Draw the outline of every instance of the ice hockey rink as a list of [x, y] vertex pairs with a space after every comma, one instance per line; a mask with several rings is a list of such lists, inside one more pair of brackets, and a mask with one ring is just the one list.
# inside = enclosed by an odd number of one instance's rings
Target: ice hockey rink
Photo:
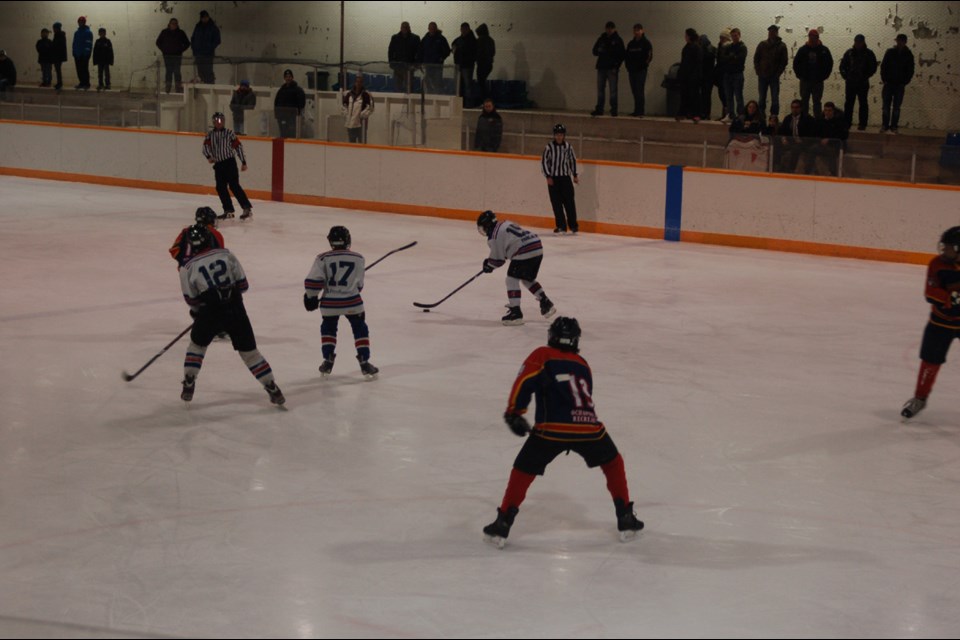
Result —
[[[565, 238], [542, 232], [546, 253], [540, 280], [561, 313], [580, 319], [582, 354], [593, 367], [595, 406], [625, 458], [632, 496], [646, 528], [641, 538], [621, 544], [603, 474], [563, 455], [533, 484], [503, 551], [483, 542], [481, 528], [493, 520], [520, 442], [501, 422], [509, 388], [525, 355], [545, 342], [548, 325], [524, 291], [525, 326], [502, 327], [505, 268], [477, 279], [428, 315], [411, 304], [438, 300], [478, 271], [487, 250], [473, 223], [256, 201], [251, 223], [225, 222], [220, 228], [251, 281], [245, 301], [259, 344], [287, 398], [286, 411], [275, 408], [226, 341], [211, 345], [191, 404], [179, 400], [186, 337], [129, 384], [120, 373], [137, 369], [191, 323], [168, 247], [199, 205], [219, 206], [215, 197], [0, 177], [3, 287], [0, 291], [0, 637], [956, 637], [960, 618], [960, 364], [945, 364], [926, 411], [906, 425], [898, 412], [913, 391], [926, 316], [923, 267], [587, 234]], [[320, 379], [320, 316], [302, 308], [303, 280], [334, 224], [349, 226], [355, 249], [371, 260], [416, 239], [418, 246], [391, 256], [368, 272], [364, 292], [377, 381], [360, 376], [348, 326], [341, 322], [339, 356], [332, 377]]]

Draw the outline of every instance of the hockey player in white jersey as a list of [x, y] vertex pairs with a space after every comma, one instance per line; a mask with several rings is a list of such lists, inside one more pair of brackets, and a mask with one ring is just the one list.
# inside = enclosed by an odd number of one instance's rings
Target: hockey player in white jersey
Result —
[[318, 369], [325, 378], [331, 373], [336, 356], [337, 333], [340, 316], [346, 316], [351, 326], [361, 371], [368, 380], [375, 378], [379, 370], [369, 362], [370, 353], [369, 330], [365, 320], [363, 301], [360, 294], [364, 283], [365, 259], [358, 253], [350, 251], [351, 239], [349, 230], [342, 226], [333, 226], [327, 237], [332, 249], [317, 256], [311, 269], [305, 280], [304, 305], [307, 311], [322, 310], [321, 336], [323, 361]]
[[508, 300], [508, 313], [502, 317], [502, 324], [507, 325], [521, 325], [524, 321], [520, 306], [521, 300], [521, 284], [529, 290], [539, 301], [540, 311], [544, 318], [548, 318], [556, 314], [556, 309], [536, 280], [543, 257], [542, 243], [537, 235], [510, 221], [497, 221], [495, 214], [488, 209], [479, 215], [477, 222], [478, 232], [487, 238], [490, 254], [483, 262], [483, 272], [488, 273], [510, 261], [506, 278], [506, 284]]
[[193, 397], [197, 378], [208, 346], [219, 332], [227, 331], [235, 349], [250, 371], [265, 388], [273, 404], [284, 405], [285, 399], [274, 379], [271, 367], [258, 350], [253, 330], [243, 304], [242, 295], [249, 286], [243, 270], [237, 258], [227, 248], [212, 248], [210, 232], [206, 225], [198, 224], [190, 228], [188, 237], [193, 257], [185, 263], [179, 272], [183, 296], [190, 308], [190, 313], [194, 320], [184, 364], [184, 376], [181, 398], [189, 403]]

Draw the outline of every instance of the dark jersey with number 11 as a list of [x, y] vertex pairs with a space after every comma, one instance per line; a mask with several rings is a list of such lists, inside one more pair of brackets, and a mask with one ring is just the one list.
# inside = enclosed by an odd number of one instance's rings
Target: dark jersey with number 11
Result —
[[586, 361], [578, 354], [545, 346], [535, 350], [527, 357], [511, 390], [507, 413], [523, 415], [532, 398], [536, 398], [535, 422], [533, 433], [547, 440], [564, 441], [581, 441], [600, 440], [605, 434], [605, 427], [597, 418], [592, 398], [592, 372]]

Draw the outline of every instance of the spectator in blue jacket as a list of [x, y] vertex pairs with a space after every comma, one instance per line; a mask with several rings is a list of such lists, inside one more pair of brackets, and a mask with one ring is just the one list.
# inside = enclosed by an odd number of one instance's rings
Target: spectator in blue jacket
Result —
[[196, 25], [191, 38], [191, 45], [195, 58], [197, 69], [201, 82], [211, 84], [215, 82], [214, 68], [213, 63], [216, 49], [221, 43], [221, 36], [219, 28], [211, 18], [207, 11], [200, 11], [200, 20]]
[[421, 40], [417, 61], [423, 65], [427, 93], [440, 93], [442, 89], [443, 70], [442, 65], [451, 52], [449, 43], [437, 26], [436, 22], [429, 22], [428, 31]]
[[78, 28], [73, 37], [72, 51], [75, 62], [78, 79], [78, 84], [75, 88], [79, 90], [85, 90], [90, 88], [90, 78], [89, 65], [93, 47], [93, 33], [86, 23], [86, 18], [82, 16], [78, 18]]

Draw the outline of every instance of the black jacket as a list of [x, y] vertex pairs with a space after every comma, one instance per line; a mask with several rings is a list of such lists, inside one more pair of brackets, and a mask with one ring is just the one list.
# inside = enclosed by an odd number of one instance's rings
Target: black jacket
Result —
[[53, 33], [53, 62], [64, 62], [68, 60], [66, 33], [62, 31]]
[[105, 38], [98, 38], [94, 44], [92, 58], [93, 65], [114, 65], [114, 53], [111, 40]]
[[816, 121], [816, 136], [822, 139], [834, 139], [844, 141], [848, 138], [849, 132], [843, 112], [839, 110], [836, 110], [833, 118], [829, 119], [822, 118]]
[[746, 45], [742, 42], [734, 43], [732, 42], [725, 46], [721, 47], [717, 54], [720, 65], [724, 68], [724, 73], [743, 73], [748, 53]]
[[[801, 113], [798, 117], [798, 135], [804, 138], [809, 138], [815, 136], [817, 132], [817, 122], [810, 114]], [[793, 133], [793, 117], [792, 113], [785, 117], [781, 123], [777, 133], [783, 136], [792, 137]]]
[[11, 87], [16, 85], [17, 77], [17, 72], [13, 60], [8, 57], [6, 59], [0, 62], [0, 79], [7, 80], [7, 86]]
[[635, 39], [631, 39], [626, 45], [625, 54], [625, 65], [628, 72], [635, 72], [647, 69], [652, 58], [653, 49], [651, 44], [644, 34], [639, 40]]
[[482, 24], [477, 27], [476, 33], [477, 35], [477, 54], [476, 58], [478, 70], [491, 70], [496, 52], [495, 41], [489, 36], [489, 29], [486, 24]]
[[466, 67], [471, 67], [475, 65], [477, 61], [477, 40], [472, 30], [465, 35], [462, 35], [453, 41], [452, 46], [454, 57], [454, 62], [457, 66]]
[[840, 74], [847, 82], [854, 83], [861, 83], [865, 82], [876, 73], [878, 66], [877, 60], [874, 53], [868, 48], [858, 49], [854, 47], [847, 50], [842, 59], [839, 68]]
[[36, 44], [36, 48], [38, 55], [38, 63], [43, 64], [50, 64], [56, 62], [54, 52], [53, 40], [40, 38]]
[[495, 110], [489, 113], [481, 112], [479, 117], [476, 130], [474, 149], [482, 151], [497, 152], [501, 144], [503, 125], [501, 115]]
[[616, 32], [608, 36], [605, 30], [597, 40], [593, 48], [593, 55], [597, 57], [596, 70], [618, 70], [624, 60], [626, 51], [624, 43], [620, 35]]
[[699, 42], [693, 42], [685, 45], [682, 51], [680, 66], [678, 77], [681, 85], [689, 87], [695, 85], [699, 86], [702, 78], [703, 56], [703, 52]]
[[[298, 85], [294, 80], [290, 84], [285, 83], [278, 89], [274, 102], [275, 110], [283, 109], [288, 113], [290, 109], [296, 109], [298, 114], [302, 113], [306, 100], [304, 91]], [[281, 115], [286, 112], [280, 111]]]
[[833, 68], [833, 58], [828, 48], [821, 44], [814, 47], [805, 44], [798, 50], [793, 62], [793, 70], [798, 79], [813, 82], [822, 82], [830, 76]]
[[156, 45], [163, 55], [168, 56], [179, 56], [189, 49], [191, 45], [188, 37], [184, 31], [180, 29], [171, 30], [168, 28], [160, 32], [156, 40]]
[[419, 36], [411, 32], [406, 37], [401, 33], [394, 34], [391, 39], [388, 49], [388, 60], [391, 64], [391, 68], [396, 69], [403, 69], [405, 65], [413, 64], [416, 60], [417, 54], [421, 41]]
[[914, 74], [914, 57], [912, 51], [908, 48], [904, 47], [901, 53], [896, 46], [886, 50], [881, 66], [881, 78], [885, 84], [904, 86], [910, 83]]

